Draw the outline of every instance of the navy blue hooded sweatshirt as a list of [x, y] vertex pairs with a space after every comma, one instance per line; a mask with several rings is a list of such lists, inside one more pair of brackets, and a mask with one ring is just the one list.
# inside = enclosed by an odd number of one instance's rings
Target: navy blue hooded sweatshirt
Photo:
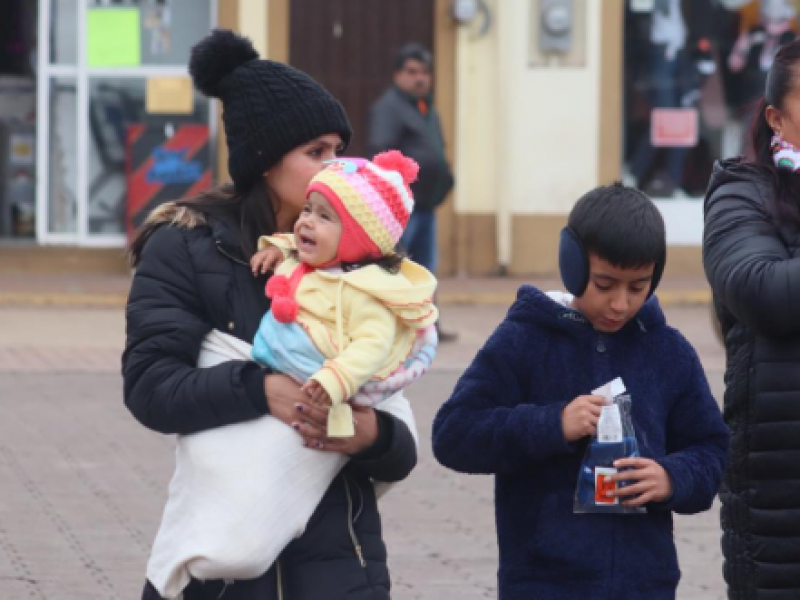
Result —
[[[444, 466], [466, 473], [495, 475], [495, 501], [499, 551], [499, 596], [500, 600], [629, 599], [674, 599], [680, 575], [673, 537], [672, 511], [688, 515], [709, 509], [718, 490], [726, 457], [729, 434], [695, 351], [679, 332], [668, 326], [655, 296], [645, 303], [639, 314], [614, 335], [597, 332], [581, 314], [532, 287], [523, 286], [505, 319], [477, 355], [438, 414], [433, 425], [433, 453]], [[646, 515], [573, 514], [573, 495], [588, 438], [572, 444], [564, 439], [561, 418], [563, 408], [576, 397], [587, 393], [618, 376], [622, 378], [632, 399], [632, 418], [642, 456], [656, 459], [671, 477], [674, 495], [668, 503], [648, 505]]]

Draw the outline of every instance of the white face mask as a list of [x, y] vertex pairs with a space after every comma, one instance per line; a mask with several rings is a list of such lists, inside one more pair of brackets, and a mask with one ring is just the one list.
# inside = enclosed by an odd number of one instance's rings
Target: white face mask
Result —
[[792, 144], [784, 140], [780, 136], [774, 135], [771, 141], [771, 148], [774, 163], [777, 168], [798, 171], [800, 168], [800, 150]]

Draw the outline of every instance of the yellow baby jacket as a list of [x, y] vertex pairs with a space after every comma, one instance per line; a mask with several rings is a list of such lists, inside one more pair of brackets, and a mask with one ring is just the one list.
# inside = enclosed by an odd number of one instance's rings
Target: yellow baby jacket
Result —
[[[376, 265], [370, 265], [347, 272], [335, 272], [331, 270], [315, 270], [303, 276], [296, 290], [295, 299], [299, 305], [297, 320], [326, 360], [321, 370], [311, 376], [325, 388], [333, 403], [329, 425], [329, 436], [339, 425], [352, 429], [352, 414], [345, 402], [363, 385], [371, 379], [384, 379], [394, 372], [408, 357], [416, 337], [416, 331], [432, 325], [438, 318], [438, 311], [432, 302], [437, 283], [435, 278], [427, 269], [405, 258], [398, 274], [392, 274]], [[284, 260], [274, 274], [289, 277], [300, 263], [293, 252], [296, 248], [295, 236], [290, 233], [259, 238], [259, 251], [272, 244], [284, 252]]]

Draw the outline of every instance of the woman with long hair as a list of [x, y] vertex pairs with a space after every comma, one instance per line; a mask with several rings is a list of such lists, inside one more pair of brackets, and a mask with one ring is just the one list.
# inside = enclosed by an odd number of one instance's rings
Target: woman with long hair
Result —
[[[259, 236], [289, 231], [303, 208], [307, 184], [350, 140], [351, 128], [341, 104], [309, 76], [286, 65], [259, 58], [249, 41], [228, 31], [218, 29], [193, 48], [189, 69], [198, 90], [221, 100], [232, 183], [194, 198], [164, 204], [149, 217], [132, 245], [130, 255], [136, 270], [127, 306], [127, 340], [123, 359], [124, 399], [131, 412], [145, 426], [165, 434], [192, 434], [269, 415], [287, 425], [319, 452], [338, 452], [350, 458], [318, 505], [301, 536], [293, 540], [264, 574], [254, 579], [228, 581], [191, 579], [183, 591], [184, 600], [217, 599], [229, 600], [320, 599], [388, 600], [389, 576], [373, 481], [392, 482], [405, 478], [416, 464], [416, 444], [409, 424], [387, 412], [357, 408], [353, 436], [334, 443], [325, 436], [326, 413], [313, 405], [294, 380], [247, 360], [232, 360], [207, 368], [196, 367], [204, 338], [214, 329], [251, 343], [269, 303], [264, 293], [267, 275], [254, 275], [249, 264]], [[161, 598], [161, 593], [148, 581], [143, 596], [147, 599]], [[236, 456], [225, 456], [233, 469], [240, 463]]]
[[730, 458], [721, 494], [724, 566], [729, 598], [739, 600], [800, 598], [800, 172], [800, 40], [785, 45], [776, 55], [752, 126], [751, 156], [716, 163], [705, 200], [704, 265], [725, 341], [727, 359], [724, 413], [732, 434]]

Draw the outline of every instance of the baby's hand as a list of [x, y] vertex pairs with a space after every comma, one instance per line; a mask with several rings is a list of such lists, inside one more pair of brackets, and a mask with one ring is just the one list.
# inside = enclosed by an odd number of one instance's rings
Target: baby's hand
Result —
[[323, 386], [317, 381], [317, 380], [311, 379], [301, 387], [301, 391], [309, 395], [313, 404], [319, 407], [328, 406], [328, 407], [332, 405], [332, 401], [329, 395]]
[[278, 248], [274, 246], [269, 246], [255, 254], [251, 259], [250, 263], [254, 277], [255, 276], [266, 273], [268, 271], [274, 271], [284, 260], [283, 252]]

